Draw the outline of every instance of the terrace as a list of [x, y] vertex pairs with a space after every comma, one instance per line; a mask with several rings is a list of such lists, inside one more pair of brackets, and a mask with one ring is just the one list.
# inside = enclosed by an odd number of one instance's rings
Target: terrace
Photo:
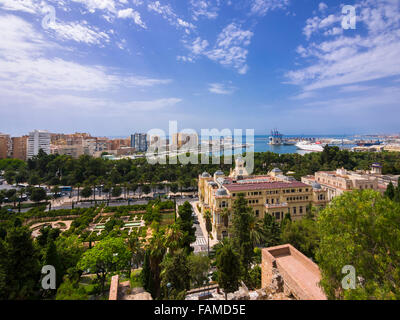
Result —
[[302, 300], [325, 300], [327, 299], [319, 284], [321, 277], [320, 271], [317, 265], [288, 243], [287, 245], [285, 245], [267, 248], [262, 250], [262, 287], [265, 288], [269, 286], [273, 280], [274, 274], [278, 273], [282, 277], [284, 284], [284, 290], [291, 293], [295, 298]]

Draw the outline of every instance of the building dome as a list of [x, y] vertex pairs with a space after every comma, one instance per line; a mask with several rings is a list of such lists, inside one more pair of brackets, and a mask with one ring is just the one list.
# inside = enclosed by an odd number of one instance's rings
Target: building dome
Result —
[[313, 189], [321, 190], [322, 188], [320, 184], [316, 182], [314, 182], [310, 185], [312, 185]]
[[226, 190], [223, 188], [221, 188], [216, 191], [216, 196], [226, 196], [228, 195]]
[[224, 172], [223, 172], [220, 170], [219, 170], [215, 172], [215, 175], [220, 176], [224, 176]]
[[211, 177], [209, 173], [207, 172], [203, 172], [202, 175], [203, 178], [207, 178]]

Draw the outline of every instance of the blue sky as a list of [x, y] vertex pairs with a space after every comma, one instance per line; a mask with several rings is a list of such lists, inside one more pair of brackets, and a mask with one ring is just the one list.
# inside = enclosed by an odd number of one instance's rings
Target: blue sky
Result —
[[[16, 135], [24, 134], [33, 129], [46, 129], [52, 132], [89, 132], [94, 135], [125, 136], [137, 131], [147, 131], [153, 128], [168, 129], [168, 120], [177, 120], [180, 128], [255, 129], [256, 134], [267, 134], [274, 127], [287, 134], [320, 134], [391, 133], [400, 131], [400, 0], [327, 1], [299, 0], [185, 0], [0, 0], [0, 27], [3, 31], [0, 46], [0, 131]], [[352, 5], [356, 8], [357, 22], [355, 30], [342, 28], [342, 5]]]

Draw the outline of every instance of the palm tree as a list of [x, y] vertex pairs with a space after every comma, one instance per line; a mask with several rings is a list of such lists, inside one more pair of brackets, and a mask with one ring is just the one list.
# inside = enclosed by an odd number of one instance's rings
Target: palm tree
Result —
[[129, 187], [130, 189], [133, 193], [133, 197], [134, 197], [136, 192], [138, 188], [138, 185], [136, 183], [132, 182]]
[[181, 198], [183, 195], [183, 190], [185, 182], [182, 180], [178, 180], [178, 184], [180, 193], [181, 193]]
[[180, 228], [177, 224], [173, 224], [169, 226], [168, 226], [165, 232], [164, 239], [165, 240], [164, 244], [166, 248], [168, 248], [170, 253], [173, 254], [175, 250], [180, 248], [181, 247], [181, 243], [184, 235]]
[[[130, 251], [132, 256], [131, 259], [131, 265], [135, 265], [137, 269], [143, 260], [144, 256], [143, 242], [139, 239], [138, 234], [139, 233], [132, 233], [128, 239], [128, 243], [127, 243], [129, 251]], [[131, 267], [129, 270], [129, 279], [131, 272]]]
[[81, 184], [80, 183], [76, 183], [75, 186], [77, 189], [77, 204], [79, 202], [80, 190]]
[[230, 212], [228, 208], [224, 208], [222, 211], [221, 216], [223, 219], [224, 225], [227, 229], [229, 226], [229, 222]]
[[160, 287], [161, 279], [160, 277], [161, 269], [160, 265], [163, 259], [166, 252], [166, 249], [164, 244], [165, 242], [163, 235], [159, 231], [152, 236], [152, 237], [146, 251], [148, 251], [150, 256], [150, 266], [152, 278], [154, 286], [154, 293], [156, 297], [160, 297]]
[[[18, 192], [19, 194], [19, 198], [18, 211], [20, 214], [21, 210], [21, 206], [22, 196], [23, 196], [25, 192], [25, 188], [20, 188]], [[0, 201], [0, 208], [1, 206], [1, 200]], [[1, 198], [1, 194], [0, 197]]]
[[112, 187], [110, 183], [108, 183], [104, 185], [103, 192], [108, 193], [107, 206], [109, 205], [111, 194]]
[[210, 239], [210, 234], [212, 231], [212, 223], [211, 218], [212, 218], [210, 210], [205, 210], [204, 217], [206, 224], [206, 229], [208, 237], [208, 257], [209, 255], [210, 247], [209, 243]]
[[193, 178], [195, 179], [192, 179], [190, 180], [191, 188], [193, 188], [195, 194], [196, 191], [195, 191], [198, 185], [198, 183], [197, 179]]
[[5, 196], [3, 191], [1, 189], [0, 192], [0, 210], [5, 199]]
[[250, 240], [252, 243], [254, 247], [256, 247], [264, 244], [266, 239], [265, 231], [263, 222], [256, 217], [255, 214], [251, 214], [250, 229]]

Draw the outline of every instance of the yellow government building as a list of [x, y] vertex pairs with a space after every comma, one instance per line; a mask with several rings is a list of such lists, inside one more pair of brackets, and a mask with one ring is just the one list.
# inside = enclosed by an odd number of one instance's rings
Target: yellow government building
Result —
[[[236, 161], [235, 169], [231, 170], [230, 176], [225, 176], [222, 171], [215, 172], [213, 176], [206, 172], [200, 175], [198, 184], [199, 194], [199, 205], [202, 215], [208, 210], [211, 214], [212, 225], [213, 225], [212, 235], [214, 239], [220, 240], [227, 236], [232, 219], [233, 205], [239, 194], [244, 194], [249, 206], [253, 208], [255, 215], [261, 219], [267, 214], [273, 215], [278, 221], [282, 220], [286, 213], [290, 213], [292, 220], [296, 220], [302, 218], [309, 210], [311, 205], [318, 207], [325, 207], [328, 202], [326, 191], [317, 183], [310, 185], [300, 182], [291, 177], [283, 175], [282, 171], [276, 168], [267, 174], [254, 176], [248, 174], [244, 164], [244, 160], [239, 157]], [[229, 214], [229, 220], [224, 219], [225, 214]], [[228, 227], [224, 224], [229, 221]]]

